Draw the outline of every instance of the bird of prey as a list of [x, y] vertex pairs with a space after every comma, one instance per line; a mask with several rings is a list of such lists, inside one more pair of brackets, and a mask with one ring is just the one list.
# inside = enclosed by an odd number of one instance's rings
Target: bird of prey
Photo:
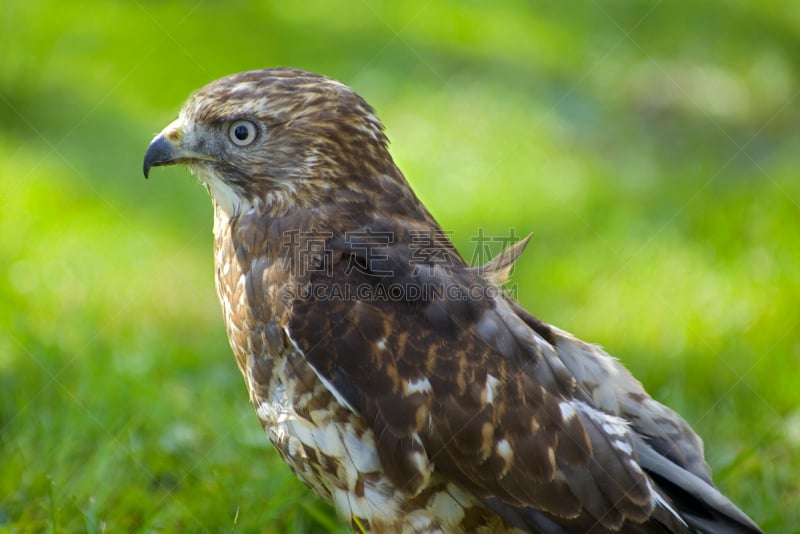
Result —
[[500, 288], [525, 241], [480, 268], [469, 265], [455, 249], [448, 236], [415, 195], [391, 157], [384, 128], [371, 107], [348, 86], [329, 78], [288, 67], [238, 73], [212, 82], [191, 96], [175, 120], [151, 141], [144, 159], [144, 176], [155, 166], [185, 163], [207, 188], [213, 201], [216, 285], [232, 350], [264, 430], [287, 465], [311, 490], [330, 502], [354, 529], [365, 532], [668, 532], [757, 533], [760, 528], [714, 486], [699, 437], [679, 415], [653, 399], [618, 361], [602, 350], [534, 317]]

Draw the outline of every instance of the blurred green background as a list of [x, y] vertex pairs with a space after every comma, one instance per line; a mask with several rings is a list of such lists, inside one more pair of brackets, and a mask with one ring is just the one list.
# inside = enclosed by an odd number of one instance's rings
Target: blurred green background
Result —
[[374, 105], [387, 127], [395, 157], [417, 192], [470, 259], [478, 229], [491, 236], [535, 234], [514, 275], [511, 289], [533, 314], [604, 346], [626, 364], [656, 398], [676, 408], [703, 436], [718, 485], [769, 532], [795, 532], [800, 521], [800, 316], [800, 182], [798, 172], [800, 137], [800, 11], [795, 1], [622, 1], [566, 2], [498, 1], [206, 2], [10, 0], [0, 11], [0, 532], [343, 531], [330, 508], [317, 500], [282, 465], [260, 429], [227, 343], [213, 285], [210, 201], [183, 168], [158, 169], [146, 183], [141, 174], [142, 155], [153, 134], [173, 119], [189, 93], [215, 78], [242, 70], [285, 64], [323, 73], [349, 84]]

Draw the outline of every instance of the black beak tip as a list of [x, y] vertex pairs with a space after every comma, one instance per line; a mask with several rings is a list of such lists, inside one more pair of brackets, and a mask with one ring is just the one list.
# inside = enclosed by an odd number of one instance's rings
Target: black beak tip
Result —
[[157, 166], [168, 165], [175, 162], [176, 154], [176, 147], [162, 135], [158, 135], [149, 145], [143, 160], [143, 174], [147, 180], [151, 168]]

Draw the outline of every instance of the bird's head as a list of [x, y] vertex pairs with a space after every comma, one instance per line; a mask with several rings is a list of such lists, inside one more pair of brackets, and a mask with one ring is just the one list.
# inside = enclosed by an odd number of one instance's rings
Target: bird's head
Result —
[[154, 138], [145, 155], [143, 169], [146, 178], [151, 167], [184, 163], [204, 182], [218, 206], [230, 216], [250, 207], [274, 213], [282, 213], [294, 208], [309, 208], [324, 202], [352, 201], [383, 189], [390, 183], [396, 188], [405, 183], [389, 155], [382, 125], [369, 105], [349, 88], [335, 80], [295, 69], [273, 68], [236, 74], [212, 82], [191, 96], [176, 119]]

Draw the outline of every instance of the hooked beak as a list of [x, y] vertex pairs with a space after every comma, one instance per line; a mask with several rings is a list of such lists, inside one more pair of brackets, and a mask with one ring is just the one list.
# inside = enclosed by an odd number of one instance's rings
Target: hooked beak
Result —
[[192, 161], [202, 160], [211, 161], [215, 159], [207, 154], [195, 152], [185, 147], [182, 120], [179, 118], [172, 122], [152, 140], [145, 154], [143, 164], [143, 171], [145, 178], [149, 177], [151, 167], [171, 165]]
[[186, 159], [186, 155], [182, 153], [181, 147], [181, 143], [183, 136], [183, 124], [179, 117], [171, 123], [160, 132], [151, 142], [144, 157], [143, 166], [143, 171], [145, 178], [148, 178], [151, 167], [170, 165], [178, 163]]
[[144, 157], [143, 166], [143, 171], [145, 178], [148, 178], [151, 167], [169, 165], [178, 163], [180, 159], [178, 146], [161, 132], [153, 139], [148, 148]]

